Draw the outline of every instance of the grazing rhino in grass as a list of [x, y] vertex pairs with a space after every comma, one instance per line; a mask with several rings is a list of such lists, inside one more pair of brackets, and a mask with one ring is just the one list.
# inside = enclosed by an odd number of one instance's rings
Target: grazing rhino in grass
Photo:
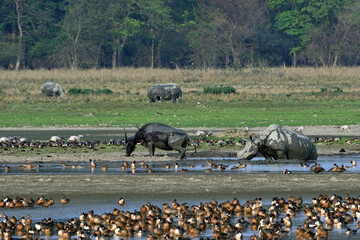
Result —
[[56, 83], [48, 82], [43, 85], [41, 89], [43, 97], [44, 96], [49, 97], [53, 97], [57, 98], [57, 96], [59, 96], [64, 100], [66, 100], [66, 97], [65, 92], [61, 87], [60, 85]]
[[316, 160], [318, 155], [315, 145], [304, 135], [300, 133], [282, 129], [279, 125], [273, 124], [266, 129], [253, 139], [248, 140], [243, 150], [237, 154], [238, 159], [245, 159], [249, 160], [256, 156], [259, 152], [268, 160], [287, 159], [310, 160]]
[[188, 144], [189, 140], [188, 134], [182, 130], [178, 129], [159, 123], [148, 123], [141, 127], [135, 135], [128, 139], [125, 132], [126, 152], [126, 156], [130, 156], [130, 155], [135, 149], [136, 144], [141, 142], [148, 148], [150, 156], [154, 156], [155, 148], [166, 150], [175, 150], [179, 151], [179, 158], [182, 159], [185, 157], [186, 148]]
[[173, 103], [175, 103], [177, 98], [179, 98], [179, 102], [182, 102], [182, 91], [178, 85], [174, 83], [170, 83], [168, 84], [160, 84], [152, 86], [148, 88], [148, 97], [151, 103], [152, 102], [153, 102], [165, 100], [173, 100]]

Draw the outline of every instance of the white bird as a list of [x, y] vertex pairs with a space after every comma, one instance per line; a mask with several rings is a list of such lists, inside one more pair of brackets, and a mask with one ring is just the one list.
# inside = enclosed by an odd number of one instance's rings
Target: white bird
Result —
[[48, 140], [51, 142], [58, 142], [62, 140], [62, 138], [58, 136], [53, 136]]
[[73, 136], [75, 135], [71, 136], [66, 140], [69, 142], [79, 142], [83, 140], [84, 136], [83, 135]]
[[24, 137], [19, 139], [19, 143], [28, 143], [30, 140], [27, 138]]
[[305, 126], [300, 126], [294, 129], [296, 130], [294, 131], [303, 132], [305, 128]]
[[347, 125], [343, 125], [339, 127], [341, 130], [345, 131], [346, 130], [350, 130], [350, 127]]
[[1, 143], [10, 142], [11, 142], [11, 138], [5, 137], [1, 137], [0, 140]]

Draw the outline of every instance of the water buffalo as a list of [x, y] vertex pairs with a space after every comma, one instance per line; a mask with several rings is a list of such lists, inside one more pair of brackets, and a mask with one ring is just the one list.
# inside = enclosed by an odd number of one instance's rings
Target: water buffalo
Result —
[[316, 160], [318, 155], [315, 145], [304, 135], [300, 133], [282, 129], [279, 125], [273, 124], [266, 129], [253, 139], [250, 138], [250, 140], [246, 142], [244, 149], [238, 153], [238, 159], [245, 159], [249, 160], [256, 156], [260, 152], [267, 160], [278, 159], [287, 159], [310, 160]]
[[175, 103], [177, 98], [179, 98], [179, 102], [182, 102], [182, 92], [180, 88], [177, 84], [173, 83], [168, 83], [170, 84], [160, 84], [152, 86], [148, 88], [148, 95], [150, 102], [160, 101], [165, 100], [173, 100], [173, 103]]
[[174, 128], [160, 123], [148, 123], [141, 127], [135, 135], [128, 139], [125, 134], [126, 148], [126, 156], [130, 156], [130, 154], [134, 151], [136, 144], [140, 142], [144, 144], [148, 148], [150, 156], [154, 156], [155, 147], [160, 149], [167, 150], [175, 150], [179, 151], [179, 158], [182, 159], [185, 157], [186, 148], [188, 144], [189, 140], [187, 133], [179, 129]]
[[66, 98], [65, 92], [61, 87], [60, 85], [56, 83], [49, 82], [45, 84], [44, 84], [41, 89], [42, 93], [43, 96], [50, 97], [55, 97], [59, 96], [63, 99], [65, 100]]

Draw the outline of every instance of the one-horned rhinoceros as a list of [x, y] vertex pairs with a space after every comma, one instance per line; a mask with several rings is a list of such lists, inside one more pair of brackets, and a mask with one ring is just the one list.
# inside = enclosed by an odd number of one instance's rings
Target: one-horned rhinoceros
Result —
[[41, 89], [42, 93], [43, 96], [50, 97], [55, 97], [59, 96], [63, 99], [65, 100], [66, 98], [65, 92], [58, 83], [48, 82], [43, 85]]
[[189, 140], [187, 133], [182, 130], [178, 129], [159, 123], [148, 123], [141, 127], [135, 135], [128, 139], [125, 133], [126, 149], [126, 155], [129, 156], [134, 150], [137, 143], [142, 143], [148, 148], [150, 156], [153, 156], [155, 152], [155, 147], [160, 149], [167, 150], [175, 150], [179, 151], [179, 158], [181, 159], [185, 157], [186, 148], [188, 144]]
[[244, 149], [238, 153], [238, 159], [245, 159], [249, 160], [256, 156], [260, 152], [267, 160], [278, 159], [287, 159], [310, 160], [316, 160], [318, 155], [315, 145], [304, 135], [300, 133], [286, 130], [275, 124], [272, 124], [253, 139], [250, 138], [250, 140], [246, 142]]
[[151, 103], [152, 102], [166, 100], [171, 100], [172, 98], [173, 103], [175, 103], [177, 98], [179, 98], [179, 102], [182, 102], [182, 91], [178, 85], [174, 83], [170, 83], [168, 84], [159, 84], [152, 86], [148, 88], [148, 97]]

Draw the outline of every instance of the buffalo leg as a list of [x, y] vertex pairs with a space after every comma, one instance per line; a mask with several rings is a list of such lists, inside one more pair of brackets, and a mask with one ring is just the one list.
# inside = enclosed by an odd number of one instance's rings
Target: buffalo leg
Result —
[[185, 155], [186, 149], [181, 147], [182, 146], [176, 146], [174, 147], [173, 148], [173, 149], [179, 151], [179, 159], [184, 159], [185, 157]]
[[155, 147], [152, 143], [148, 143], [148, 147], [149, 153], [150, 156], [154, 156], [155, 151]]
[[187, 143], [187, 136], [183, 136], [179, 137], [179, 136], [170, 137], [170, 138], [168, 143], [171, 148], [178, 151], [179, 153], [179, 158], [181, 159], [185, 158], [185, 155]]

